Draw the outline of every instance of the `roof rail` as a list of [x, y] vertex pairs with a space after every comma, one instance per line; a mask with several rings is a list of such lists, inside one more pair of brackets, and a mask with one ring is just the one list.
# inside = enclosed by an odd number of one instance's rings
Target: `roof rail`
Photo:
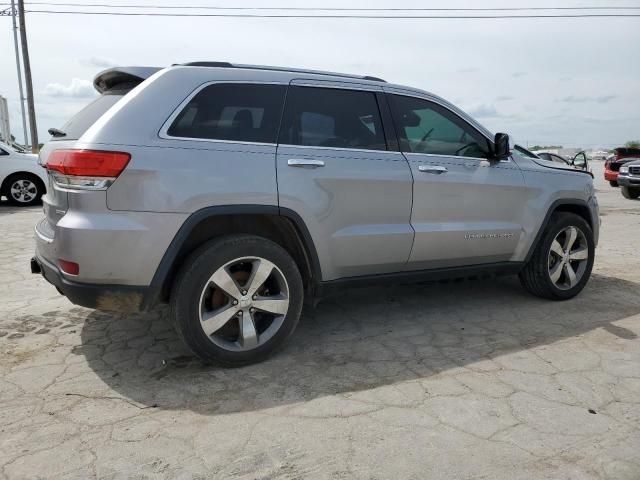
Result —
[[176, 66], [188, 66], [211, 67], [216, 67], [231, 68], [234, 66], [229, 62], [223, 62], [221, 61], [217, 62], [213, 61], [213, 62], [200, 61], [198, 62], [192, 62], [181, 64], [173, 64]]
[[237, 64], [233, 64], [229, 62], [213, 61], [209, 62], [205, 61], [200, 61], [196, 62], [191, 62], [180, 64], [173, 64], [179, 66], [215, 67], [220, 68], [234, 68], [260, 70], [287, 72], [301, 73], [332, 76], [380, 82], [386, 83], [386, 81], [380, 78], [372, 76], [362, 76], [340, 73], [314, 70], [291, 68], [272, 66], [255, 65]]

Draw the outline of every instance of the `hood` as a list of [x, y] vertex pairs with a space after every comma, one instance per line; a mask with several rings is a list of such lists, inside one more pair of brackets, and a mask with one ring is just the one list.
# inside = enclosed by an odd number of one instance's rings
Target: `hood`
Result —
[[16, 158], [21, 160], [30, 161], [37, 161], [38, 159], [38, 154], [28, 153], [23, 153], [15, 152], [14, 150], [13, 154], [13, 158]]
[[609, 165], [614, 164], [622, 165], [625, 164], [625, 165], [630, 162], [636, 162], [640, 161], [640, 158], [636, 157], [622, 157], [624, 158], [613, 159], [609, 161]]
[[569, 165], [562, 165], [561, 163], [553, 161], [540, 158], [532, 158], [530, 159], [539, 165], [544, 167], [562, 170], [569, 170], [573, 171], [576, 170]]
[[579, 173], [584, 173], [592, 175], [589, 171], [585, 170], [580, 170], [575, 168], [570, 165], [563, 165], [558, 162], [551, 161], [538, 158], [530, 158], [528, 159], [543, 167], [558, 170], [574, 172]]
[[10, 145], [0, 141], [0, 148], [1, 148], [9, 152], [13, 160], [14, 159], [19, 159], [27, 161], [37, 161], [38, 155], [36, 154], [17, 151], [15, 148]]

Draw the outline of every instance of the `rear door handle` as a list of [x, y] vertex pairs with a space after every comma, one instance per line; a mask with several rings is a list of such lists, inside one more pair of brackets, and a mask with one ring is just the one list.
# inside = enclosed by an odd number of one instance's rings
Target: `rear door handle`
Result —
[[325, 162], [321, 160], [309, 159], [289, 159], [287, 163], [290, 167], [312, 168], [325, 167]]
[[442, 166], [420, 165], [418, 169], [421, 172], [435, 174], [442, 174], [447, 172], [447, 168]]

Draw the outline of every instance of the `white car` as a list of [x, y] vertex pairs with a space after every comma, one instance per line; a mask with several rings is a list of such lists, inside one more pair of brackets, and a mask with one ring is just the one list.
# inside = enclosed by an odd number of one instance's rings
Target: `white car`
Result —
[[27, 153], [19, 150], [4, 143], [0, 142], [0, 197], [5, 196], [9, 203], [16, 205], [27, 206], [38, 203], [45, 192], [47, 182], [46, 171], [38, 162], [38, 155]]

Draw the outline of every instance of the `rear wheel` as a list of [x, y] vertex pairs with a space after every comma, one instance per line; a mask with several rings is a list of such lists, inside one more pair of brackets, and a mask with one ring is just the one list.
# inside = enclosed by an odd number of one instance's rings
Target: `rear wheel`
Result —
[[618, 182], [616, 181], [609, 181], [611, 187], [618, 187]]
[[244, 235], [236, 235], [213, 240], [197, 250], [187, 259], [174, 283], [171, 298], [172, 317], [178, 333], [195, 355], [207, 362], [215, 362], [229, 366], [237, 366], [258, 362], [268, 357], [292, 334], [298, 322], [303, 302], [303, 289], [301, 276], [293, 259], [283, 248], [271, 241], [260, 237]]
[[33, 205], [39, 202], [44, 192], [44, 186], [39, 178], [34, 175], [26, 173], [22, 174], [18, 173], [10, 176], [5, 182], [3, 194], [7, 197], [8, 202], [14, 205], [29, 206]]
[[628, 199], [637, 199], [640, 195], [640, 188], [636, 188], [624, 186], [622, 187], [621, 188], [621, 192], [624, 197]]
[[583, 218], [575, 214], [562, 212], [553, 214], [531, 258], [519, 275], [521, 282], [525, 289], [537, 296], [555, 300], [563, 300], [571, 298], [578, 294], [585, 286], [589, 278], [593, 266], [595, 249], [592, 230]]

